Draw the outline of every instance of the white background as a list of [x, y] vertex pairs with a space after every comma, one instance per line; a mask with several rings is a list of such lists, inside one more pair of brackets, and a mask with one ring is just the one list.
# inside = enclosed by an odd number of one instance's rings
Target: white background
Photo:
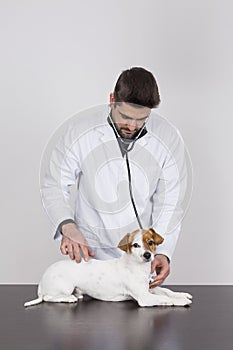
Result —
[[233, 83], [233, 48], [232, 43], [233, 25], [232, 16], [233, 6], [231, 1], [198, 0], [192, 1], [181, 0], [145, 1], [125, 0], [74, 1], [48, 0], [33, 1], [25, 0], [0, 0], [0, 38], [1, 42], [0, 65], [1, 180], [0, 184], [1, 202], [1, 228], [0, 283], [37, 283], [44, 269], [51, 263], [61, 258], [58, 242], [53, 241], [47, 218], [43, 210], [39, 193], [39, 171], [42, 152], [50, 137], [61, 123], [74, 113], [96, 104], [107, 103], [116, 80], [121, 71], [133, 66], [141, 66], [153, 72], [158, 81], [162, 102], [157, 112], [167, 118], [180, 129], [191, 156], [194, 170], [194, 188], [192, 200], [172, 262], [172, 271], [167, 283], [174, 284], [233, 284], [233, 219], [233, 178], [232, 139], [233, 117], [232, 99]]

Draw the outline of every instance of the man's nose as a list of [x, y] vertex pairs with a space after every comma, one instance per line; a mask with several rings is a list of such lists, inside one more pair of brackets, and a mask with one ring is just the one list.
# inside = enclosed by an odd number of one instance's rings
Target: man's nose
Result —
[[127, 126], [131, 131], [135, 130], [135, 129], [137, 126], [137, 121], [135, 120], [130, 120], [129, 122], [128, 120]]

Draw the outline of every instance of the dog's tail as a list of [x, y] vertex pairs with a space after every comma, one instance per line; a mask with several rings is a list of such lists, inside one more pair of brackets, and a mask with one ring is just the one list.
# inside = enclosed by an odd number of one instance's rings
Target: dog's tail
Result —
[[24, 307], [27, 307], [41, 303], [43, 301], [43, 297], [41, 296], [38, 297], [38, 298], [24, 303]]

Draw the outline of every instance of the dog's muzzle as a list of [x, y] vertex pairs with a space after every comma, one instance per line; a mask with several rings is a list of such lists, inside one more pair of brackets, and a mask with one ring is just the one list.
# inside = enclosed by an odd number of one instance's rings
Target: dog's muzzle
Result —
[[150, 252], [146, 252], [143, 254], [143, 258], [147, 261], [149, 261], [151, 257], [151, 253]]

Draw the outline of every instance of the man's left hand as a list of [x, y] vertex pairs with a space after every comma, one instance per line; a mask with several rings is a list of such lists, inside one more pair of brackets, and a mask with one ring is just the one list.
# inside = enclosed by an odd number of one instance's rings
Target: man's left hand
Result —
[[157, 275], [152, 283], [151, 282], [149, 288], [153, 288], [162, 284], [163, 282], [169, 274], [170, 272], [170, 266], [168, 260], [166, 256], [161, 254], [157, 254], [151, 264], [151, 272], [152, 274], [155, 270], [157, 274]]

